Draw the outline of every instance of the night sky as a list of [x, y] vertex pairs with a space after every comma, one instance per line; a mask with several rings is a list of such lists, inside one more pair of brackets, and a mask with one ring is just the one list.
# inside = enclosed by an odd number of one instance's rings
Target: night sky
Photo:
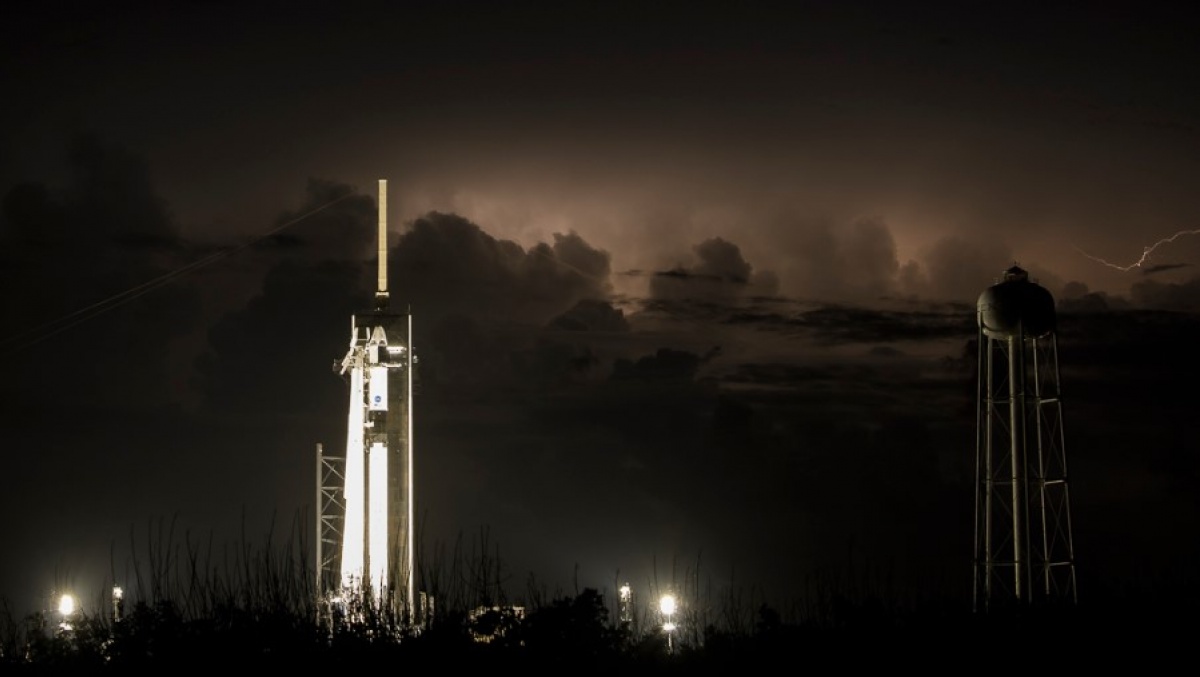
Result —
[[514, 599], [533, 581], [550, 589], [645, 587], [697, 572], [717, 590], [752, 588], [783, 605], [817, 580], [883, 581], [895, 591], [956, 594], [969, 604], [974, 500], [976, 299], [1014, 263], [1055, 296], [1079, 594], [1153, 595], [1195, 579], [1200, 523], [1193, 367], [1199, 320], [1200, 49], [1193, 20], [1154, 3], [789, 3], [734, 3], [712, 10], [685, 3], [193, 3], [11, 3], [0, 12], [0, 346], [3, 350], [0, 595], [19, 614], [68, 587], [91, 599], [113, 578], [132, 587], [130, 550], [165, 541], [200, 543], [220, 561], [229, 544], [311, 535], [316, 444], [335, 454], [344, 447], [347, 385], [332, 367], [347, 352], [351, 314], [369, 309], [375, 284], [377, 180], [388, 179], [389, 285], [394, 309], [412, 311], [418, 362], [415, 425], [416, 507], [424, 556], [486, 546], [498, 552]]

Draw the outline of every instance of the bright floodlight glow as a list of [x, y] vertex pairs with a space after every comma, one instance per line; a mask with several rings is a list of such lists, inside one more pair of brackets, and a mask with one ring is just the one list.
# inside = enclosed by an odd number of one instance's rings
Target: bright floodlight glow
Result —
[[68, 593], [61, 596], [58, 609], [61, 615], [68, 616], [74, 614], [76, 607], [76, 602], [73, 596]]
[[388, 586], [388, 550], [387, 546], [388, 526], [388, 449], [383, 443], [372, 443], [368, 457], [368, 504], [368, 570], [364, 572], [364, 580], [370, 583], [373, 593], [377, 599]]
[[114, 586], [112, 592], [113, 599], [119, 600], [123, 599], [123, 589], [119, 586]]
[[[365, 559], [364, 555], [366, 518], [364, 481], [366, 477], [365, 454], [363, 435], [365, 413], [363, 405], [364, 387], [363, 370], [356, 365], [350, 372], [351, 403], [349, 409], [345, 467], [344, 472], [344, 495], [345, 507], [341, 561], [341, 577], [343, 587], [349, 588], [360, 585], [364, 578]], [[356, 360], [361, 360], [361, 356], [356, 356]]]
[[674, 595], [670, 594], [665, 594], [660, 599], [660, 609], [661, 613], [667, 616], [673, 615], [676, 611], [677, 601]]
[[631, 597], [631, 587], [627, 584], [625, 584], [620, 587], [619, 591], [620, 599], [628, 601]]

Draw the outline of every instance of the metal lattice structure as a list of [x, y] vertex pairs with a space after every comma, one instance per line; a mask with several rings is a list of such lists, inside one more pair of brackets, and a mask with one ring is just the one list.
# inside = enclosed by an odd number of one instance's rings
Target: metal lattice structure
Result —
[[343, 524], [345, 513], [344, 492], [345, 478], [343, 472], [345, 457], [325, 455], [322, 443], [316, 444], [316, 475], [317, 479], [316, 496], [317, 505], [316, 536], [316, 590], [322, 598], [329, 592], [337, 590], [340, 583], [339, 579]]
[[1025, 271], [1015, 266], [1005, 271], [1004, 280], [985, 291], [978, 302], [978, 406], [977, 410], [974, 603], [976, 611], [1021, 605], [1076, 603], [1077, 594], [1054, 304], [1048, 292], [1029, 280]]

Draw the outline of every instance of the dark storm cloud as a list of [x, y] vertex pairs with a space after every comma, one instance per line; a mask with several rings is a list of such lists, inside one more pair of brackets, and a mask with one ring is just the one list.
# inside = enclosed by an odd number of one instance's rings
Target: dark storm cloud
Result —
[[1129, 309], [1133, 307], [1129, 299], [1123, 296], [1116, 296], [1097, 291], [1091, 291], [1087, 284], [1077, 281], [1072, 281], [1063, 285], [1060, 292], [1055, 298], [1057, 307], [1060, 313], [1077, 313], [1081, 314]]
[[657, 299], [691, 299], [699, 301], [744, 296], [753, 294], [766, 295], [775, 294], [777, 285], [772, 274], [768, 272], [756, 273], [750, 263], [745, 261], [737, 244], [716, 236], [693, 246], [693, 252], [697, 262], [692, 265], [681, 264], [672, 269], [655, 273], [650, 282], [650, 295]]
[[714, 326], [742, 327], [795, 338], [805, 345], [815, 344], [828, 346], [879, 343], [920, 343], [944, 340], [969, 335], [975, 328], [975, 305], [955, 302], [926, 302], [907, 300], [887, 300], [865, 305], [801, 302], [785, 298], [759, 299], [737, 304], [685, 304], [660, 301], [644, 305], [643, 315], [670, 316], [682, 320], [702, 321]]
[[878, 298], [892, 293], [895, 287], [895, 278], [899, 268], [895, 244], [890, 230], [886, 224], [878, 219], [856, 221], [842, 242], [843, 260], [848, 285], [854, 287], [859, 295], [866, 298]]
[[549, 326], [555, 329], [574, 331], [621, 332], [628, 332], [631, 326], [621, 310], [613, 307], [611, 303], [607, 301], [594, 299], [582, 299], [574, 306], [562, 314], [552, 319]]
[[1067, 299], [1078, 299], [1089, 294], [1090, 290], [1087, 284], [1077, 281], [1072, 281], [1065, 284], [1058, 295], [1056, 300], [1061, 301]]
[[[199, 300], [191, 290], [171, 280], [171, 273], [191, 259], [186, 243], [182, 241], [163, 200], [156, 194], [144, 162], [132, 153], [84, 135], [73, 142], [66, 156], [69, 180], [58, 191], [30, 181], [12, 186], [4, 196], [0, 227], [4, 264], [0, 273], [5, 288], [24, 292], [4, 296], [4, 350], [35, 354], [39, 351], [69, 349], [77, 360], [91, 365], [72, 385], [73, 394], [95, 404], [124, 402], [159, 403], [177, 400], [179, 382], [170, 362], [171, 343], [196, 326]], [[26, 385], [38, 392], [52, 386], [43, 379], [34, 378]], [[127, 368], [132, 362], [140, 365], [135, 371]]]
[[224, 416], [253, 416], [255, 409], [265, 406], [288, 417], [312, 415], [330, 403], [318, 394], [325, 392], [331, 370], [319, 368], [340, 357], [336, 350], [347, 341], [348, 317], [370, 299], [375, 278], [367, 263], [375, 250], [377, 219], [374, 198], [356, 194], [348, 185], [311, 178], [306, 185], [301, 207], [282, 211], [266, 233], [243, 245], [230, 258], [208, 272], [205, 285], [220, 292], [209, 296], [215, 315], [195, 364], [194, 385], [199, 389], [206, 411]]
[[[891, 227], [883, 218], [860, 218], [840, 225], [834, 219], [789, 213], [775, 216], [769, 225], [775, 236], [771, 249], [758, 252], [778, 267], [769, 273], [786, 296], [820, 302], [868, 307], [893, 305], [899, 299], [928, 303], [961, 302], [973, 303], [981, 292], [999, 280], [1004, 269], [1014, 263], [1012, 251], [1000, 235], [972, 232], [968, 229], [934, 239], [929, 245], [915, 251], [912, 259], [901, 262]], [[736, 280], [742, 261], [738, 247], [717, 239], [723, 245], [696, 254], [706, 257], [704, 265], [668, 271], [667, 279], [680, 280], [703, 274], [723, 280]], [[1037, 273], [1043, 270], [1037, 266], [1029, 266]], [[1059, 283], [1052, 281], [1046, 284], [1057, 287]]]
[[[547, 369], [547, 355], [537, 356], [547, 345], [536, 337], [542, 326], [611, 330], [624, 328], [624, 317], [608, 304], [608, 257], [575, 234], [555, 235], [553, 244], [540, 243], [527, 250], [512, 241], [496, 239], [472, 222], [454, 214], [429, 213], [391, 233], [387, 273], [393, 311], [412, 313], [422, 389], [432, 398], [466, 396], [487, 400], [516, 385], [520, 375]], [[345, 185], [310, 180], [304, 207], [281, 214], [276, 221], [281, 226], [296, 222], [255, 247], [256, 260], [269, 265], [260, 291], [243, 306], [216, 322], [209, 336], [209, 351], [200, 363], [203, 385], [211, 403], [230, 413], [252, 402], [270, 402], [282, 412], [341, 410], [313, 393], [330, 392], [321, 386], [331, 375], [320, 366], [331, 363], [345, 347], [348, 315], [367, 309], [377, 281], [376, 244], [377, 222], [373, 199], [351, 194]], [[555, 364], [564, 371], [579, 370], [587, 360], [585, 348], [574, 349]]]
[[466, 398], [488, 401], [502, 397], [507, 388], [526, 389], [520, 378], [530, 376], [535, 388], [554, 372], [563, 378], [574, 378], [588, 358], [588, 347], [574, 340], [568, 347], [538, 337], [544, 327], [601, 332], [626, 329], [624, 316], [609, 304], [609, 256], [573, 233], [554, 235], [552, 244], [538, 243], [528, 249], [510, 240], [495, 238], [470, 220], [454, 214], [431, 212], [405, 225], [390, 248], [388, 271], [392, 308], [409, 310], [414, 316], [414, 338], [423, 386], [431, 397]]
[[945, 236], [937, 240], [928, 250], [922, 259], [923, 265], [919, 271], [905, 271], [902, 288], [924, 298], [965, 301], [973, 303], [983, 291], [1000, 280], [1004, 270], [1014, 264], [1010, 249], [1001, 243], [968, 238], [960, 236]]
[[[553, 245], [539, 244], [527, 250], [513, 242], [496, 239], [466, 219], [452, 214], [430, 213], [392, 233], [387, 272], [393, 310], [411, 312], [426, 387], [482, 387], [481, 396], [515, 379], [516, 356], [529, 348], [537, 329], [554, 319], [557, 325], [587, 326], [599, 329], [619, 328], [624, 319], [604, 300], [608, 291], [608, 257], [574, 234], [556, 235]], [[310, 181], [304, 206], [278, 216], [277, 224], [296, 223], [255, 247], [260, 261], [278, 261], [266, 272], [261, 292], [240, 309], [224, 317], [210, 332], [210, 353], [202, 360], [203, 381], [212, 401], [236, 409], [233, 403], [259, 400], [283, 403], [319, 390], [319, 380], [307, 379], [311, 386], [296, 388], [295, 364], [323, 365], [345, 342], [347, 316], [367, 308], [377, 281], [375, 261], [377, 222], [373, 198], [349, 194], [349, 187], [325, 181]], [[245, 391], [245, 381], [276, 388], [272, 394]], [[329, 375], [319, 369], [307, 373], [321, 379]]]
[[[788, 296], [823, 302], [869, 304], [899, 297], [937, 301], [974, 299], [1010, 263], [1007, 249], [975, 236], [951, 235], [940, 237], [910, 260], [901, 262], [891, 227], [885, 219], [876, 217], [852, 219], [842, 224], [832, 218], [789, 212], [771, 217], [765, 225], [773, 234], [771, 247], [758, 253], [772, 262], [772, 273]], [[995, 273], [982, 272], [995, 268]]]
[[413, 313], [434, 321], [443, 316], [461, 314], [492, 322], [540, 325], [585, 299], [606, 299], [609, 291], [609, 270], [608, 255], [589, 246], [578, 235], [556, 235], [554, 244], [539, 243], [527, 250], [516, 242], [495, 238], [467, 219], [457, 215], [433, 212], [414, 220], [400, 235], [390, 254], [389, 272], [393, 303], [399, 308], [410, 307]]
[[178, 245], [178, 234], [165, 203], [155, 192], [145, 160], [126, 150], [106, 144], [93, 135], [79, 135], [72, 140], [66, 153], [67, 181], [60, 198], [52, 198], [44, 185], [32, 183], [16, 184], [5, 197], [5, 239], [32, 244], [52, 244], [56, 246], [84, 246], [166, 248]]
[[1056, 302], [1056, 306], [1061, 313], [1076, 313], [1080, 314], [1104, 312], [1111, 310], [1131, 308], [1129, 302], [1122, 297], [1112, 297], [1102, 292], [1090, 292], [1080, 296], [1059, 298]]
[[834, 305], [805, 312], [795, 318], [794, 325], [810, 330], [817, 341], [826, 343], [845, 342], [882, 342], [925, 341], [967, 336], [975, 329], [975, 306], [964, 306], [948, 305], [938, 312], [921, 310], [896, 312]]
[[260, 250], [276, 248], [283, 254], [308, 260], [353, 261], [357, 263], [369, 260], [375, 252], [377, 240], [377, 220], [376, 197], [359, 194], [349, 185], [322, 179], [309, 179], [304, 192], [305, 201], [298, 209], [284, 211], [276, 219], [270, 236], [256, 243]]
[[[170, 250], [180, 245], [176, 228], [163, 200], [154, 191], [145, 162], [139, 157], [123, 149], [106, 145], [93, 136], [79, 136], [71, 143], [64, 160], [68, 168], [68, 179], [57, 195], [43, 183], [20, 182], [8, 189], [3, 201], [3, 221], [0, 225], [0, 233], [9, 247], [40, 247], [38, 260], [50, 271], [63, 260], [50, 256], [56, 253], [69, 255], [86, 250], [97, 257], [114, 256], [126, 251]], [[20, 259], [18, 253], [13, 253], [14, 262]]]
[[611, 378], [621, 380], [633, 380], [654, 381], [658, 380], [691, 382], [695, 379], [697, 370], [706, 358], [684, 351], [675, 350], [668, 348], [661, 348], [653, 355], [643, 356], [635, 361], [619, 360], [614, 364]]
[[1173, 264], [1161, 264], [1145, 267], [1142, 272], [1145, 276], [1177, 269], [1191, 267], [1192, 264], [1188, 263], [1177, 263]]
[[744, 261], [739, 250], [735, 245], [720, 238], [713, 238], [700, 243], [694, 249], [696, 255], [700, 262], [695, 268], [695, 272], [702, 277], [710, 276], [729, 281], [744, 284], [749, 282], [752, 269], [749, 263]]
[[[577, 233], [572, 232], [567, 234], [553, 233], [554, 243], [550, 248], [555, 258], [563, 265], [579, 272], [581, 276], [592, 281], [593, 287], [590, 293], [599, 295], [608, 293], [611, 289], [609, 278], [611, 272], [610, 255], [609, 253], [591, 246]], [[540, 244], [539, 250], [548, 245]], [[539, 251], [539, 255], [545, 256], [544, 251]]]
[[1153, 280], [1140, 280], [1132, 284], [1130, 290], [1131, 301], [1137, 306], [1150, 309], [1193, 312], [1200, 309], [1200, 277], [1194, 277], [1180, 283], [1160, 282]]
[[175, 244], [177, 231], [170, 219], [165, 202], [154, 192], [145, 160], [122, 150], [108, 147], [92, 136], [83, 136], [74, 142], [69, 155], [71, 173], [68, 211], [87, 227], [74, 234], [85, 239], [108, 239], [117, 243], [139, 246]]

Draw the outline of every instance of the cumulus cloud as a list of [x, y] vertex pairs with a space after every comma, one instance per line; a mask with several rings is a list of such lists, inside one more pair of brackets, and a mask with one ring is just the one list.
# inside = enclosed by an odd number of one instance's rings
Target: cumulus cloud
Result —
[[669, 270], [657, 272], [650, 281], [650, 295], [657, 299], [684, 299], [705, 300], [728, 299], [753, 295], [771, 295], [777, 292], [777, 281], [772, 273], [756, 273], [750, 263], [746, 261], [737, 245], [720, 237], [714, 237], [703, 241], [693, 247], [696, 262], [691, 265], [679, 265]]
[[922, 254], [920, 269], [907, 268], [903, 272], [903, 280], [907, 287], [905, 291], [920, 297], [936, 300], [950, 300], [974, 302], [983, 291], [1000, 280], [1004, 270], [1014, 264], [1010, 249], [1000, 244], [951, 235], [939, 239]]
[[612, 289], [609, 278], [611, 271], [611, 257], [607, 252], [590, 246], [577, 232], [564, 233], [553, 233], [554, 243], [551, 248], [555, 258], [560, 264], [576, 271], [585, 278], [590, 279], [595, 286], [594, 292], [606, 294]]
[[710, 276], [737, 283], [748, 283], [752, 269], [749, 263], [745, 262], [737, 246], [720, 238], [711, 238], [697, 245], [694, 250], [700, 261], [694, 272], [702, 276]]
[[[553, 244], [540, 243], [527, 249], [512, 241], [495, 238], [469, 219], [453, 214], [430, 212], [388, 236], [388, 288], [393, 312], [410, 312], [414, 318], [414, 343], [421, 365], [419, 375], [427, 392], [451, 397], [471, 391], [482, 396], [513, 385], [521, 369], [540, 360], [528, 358], [538, 331], [547, 326], [580, 330], [628, 330], [623, 315], [609, 304], [609, 257], [573, 233], [555, 235]], [[200, 362], [201, 383], [211, 403], [220, 403], [227, 412], [257, 400], [284, 403], [319, 390], [328, 373], [316, 366], [334, 360], [345, 347], [348, 316], [369, 309], [377, 282], [377, 219], [373, 199], [350, 194], [347, 187], [325, 181], [310, 181], [305, 205], [281, 214], [276, 223], [298, 222], [255, 248], [260, 261], [269, 264], [259, 291], [215, 324], [209, 335], [209, 350]], [[305, 379], [298, 376], [297, 365], [310, 365]], [[253, 393], [242, 385], [248, 380], [256, 385]], [[293, 412], [305, 409], [301, 402], [294, 402]]]
[[920, 262], [912, 261], [901, 264], [892, 230], [885, 219], [874, 217], [861, 218], [842, 223], [828, 217], [788, 212], [766, 218], [761, 226], [772, 234], [769, 249], [757, 253], [771, 262], [772, 275], [783, 294], [815, 301], [843, 303], [870, 303], [901, 293], [916, 295], [928, 292], [927, 272]]
[[414, 220], [398, 238], [390, 253], [389, 271], [394, 305], [410, 308], [415, 315], [431, 319], [446, 315], [463, 314], [491, 322], [542, 324], [584, 299], [606, 299], [609, 292], [608, 254], [591, 247], [578, 236], [573, 234], [557, 236], [554, 245], [540, 243], [528, 249], [510, 240], [497, 239], [466, 218], [453, 214], [432, 212]]
[[846, 272], [847, 287], [851, 289], [853, 294], [865, 298], [878, 298], [892, 293], [899, 267], [894, 239], [887, 225], [882, 220], [868, 219], [855, 222], [844, 237], [841, 248], [842, 253], [841, 260]]

